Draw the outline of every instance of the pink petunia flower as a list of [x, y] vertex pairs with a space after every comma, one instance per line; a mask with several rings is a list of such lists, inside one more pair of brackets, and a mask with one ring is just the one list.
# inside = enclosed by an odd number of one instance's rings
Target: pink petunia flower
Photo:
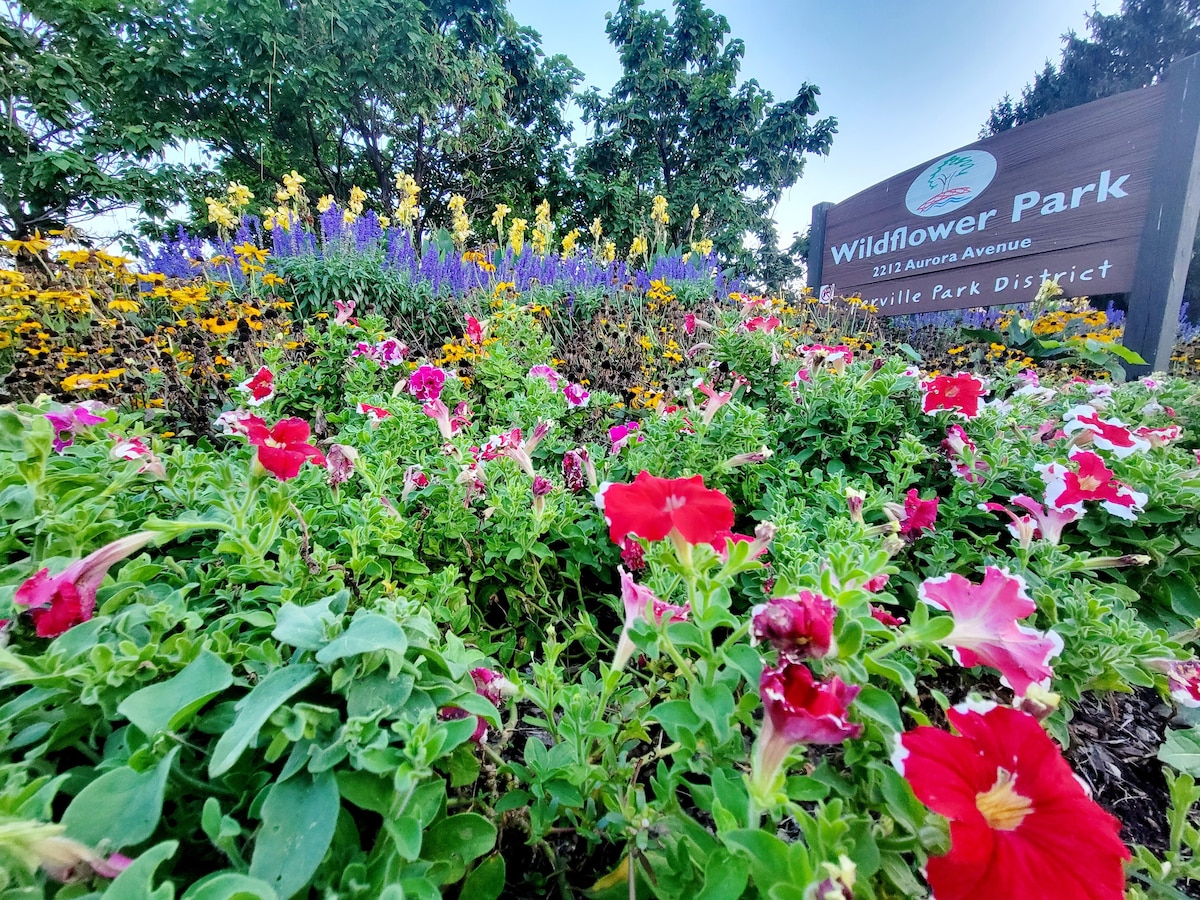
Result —
[[355, 301], [352, 299], [344, 302], [335, 298], [334, 303], [336, 311], [334, 321], [336, 325], [343, 326], [348, 323], [353, 315], [356, 305]]
[[782, 321], [774, 315], [768, 316], [756, 316], [748, 319], [743, 322], [740, 327], [748, 332], [761, 331], [765, 333], [769, 333], [782, 324]]
[[105, 417], [98, 414], [104, 408], [99, 404], [89, 400], [64, 409], [44, 414], [45, 418], [51, 423], [55, 431], [52, 447], [56, 453], [60, 453], [73, 444], [74, 436], [81, 429], [105, 422]]
[[977, 458], [977, 448], [962, 426], [955, 424], [947, 428], [947, 435], [942, 444], [943, 451], [947, 456], [953, 473], [969, 483], [983, 483], [983, 473], [988, 471], [990, 467], [986, 462]]
[[1033, 540], [1041, 538], [1054, 546], [1060, 543], [1063, 527], [1082, 518], [1082, 511], [1074, 507], [1062, 510], [1045, 507], [1027, 495], [1015, 495], [1010, 502], [1026, 511], [1028, 515], [1017, 515], [1001, 504], [995, 503], [980, 504], [980, 508], [990, 511], [1007, 513], [1011, 520], [1007, 527], [1009, 531], [1022, 547], [1028, 547]]
[[636, 647], [629, 633], [637, 621], [642, 620], [661, 625], [664, 620], [668, 623], [686, 621], [690, 613], [690, 605], [676, 606], [663, 601], [649, 588], [635, 583], [629, 572], [619, 566], [624, 616], [624, 624], [619, 638], [612, 665], [614, 670], [621, 670], [635, 652]]
[[558, 392], [560, 382], [566, 380], [558, 372], [549, 365], [540, 364], [531, 367], [527, 374], [526, 378], [540, 378], [546, 381], [552, 391]]
[[612, 445], [610, 455], [617, 455], [631, 441], [639, 443], [645, 438], [640, 432], [640, 424], [635, 421], [622, 425], [613, 426], [609, 428], [609, 437]]
[[576, 408], [582, 408], [587, 406], [590, 400], [590, 394], [581, 384], [571, 383], [564, 388], [564, 396], [569, 406]]
[[165, 478], [166, 474], [164, 465], [158, 456], [138, 437], [122, 438], [117, 435], [109, 435], [115, 442], [110, 454], [112, 459], [141, 462], [138, 473], [148, 473], [160, 478]]
[[409, 394], [421, 401], [439, 400], [446, 378], [445, 371], [437, 367], [427, 364], [421, 364], [410, 376], [405, 389]]
[[949, 612], [954, 620], [953, 631], [941, 642], [952, 647], [956, 661], [965, 667], [985, 664], [999, 670], [1003, 682], [1021, 696], [1031, 684], [1048, 684], [1053, 672], [1048, 660], [1059, 654], [1064, 646], [1062, 638], [1055, 631], [1039, 632], [1016, 622], [1036, 612], [1036, 606], [1027, 593], [1024, 579], [999, 568], [987, 566], [982, 583], [976, 584], [955, 573], [924, 580], [917, 590], [919, 599], [937, 609]]
[[466, 336], [471, 343], [480, 346], [483, 344], [483, 327], [477, 318], [472, 315], [467, 315], [465, 319], [466, 328], [465, 329]]
[[939, 499], [936, 495], [928, 498], [919, 497], [918, 490], [914, 488], [908, 491], [903, 504], [889, 503], [885, 505], [885, 513], [898, 524], [898, 533], [901, 539], [907, 543], [913, 542], [925, 531], [933, 532], [938, 512]]

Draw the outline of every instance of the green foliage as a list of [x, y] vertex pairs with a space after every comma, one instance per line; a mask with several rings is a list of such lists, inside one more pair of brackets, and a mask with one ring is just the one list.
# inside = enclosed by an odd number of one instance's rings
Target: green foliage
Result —
[[594, 91], [579, 98], [585, 119], [596, 131], [576, 157], [575, 172], [579, 183], [582, 224], [599, 215], [622, 247], [646, 228], [644, 218], [654, 195], [661, 194], [669, 199], [669, 243], [685, 243], [693, 231], [692, 206], [699, 205], [705, 225], [724, 259], [741, 259], [743, 236], [748, 232], [763, 238], [774, 233], [767, 223], [781, 195], [802, 176], [805, 153], [828, 154], [837, 123], [832, 117], [816, 120], [818, 87], [805, 83], [791, 100], [777, 102], [753, 80], [737, 83], [745, 48], [741, 40], [731, 39], [728, 21], [698, 0], [676, 0], [672, 21], [663, 12], [644, 10], [642, 0], [622, 0], [605, 29], [620, 58], [624, 73], [607, 96]]
[[13, 0], [0, 13], [0, 46], [4, 55], [5, 86], [0, 95], [0, 230], [17, 237], [64, 227], [69, 222], [126, 204], [135, 204], [148, 213], [162, 215], [187, 179], [185, 168], [162, 164], [161, 155], [185, 133], [181, 124], [193, 68], [183, 51], [182, 36], [187, 30], [185, 11], [179, 5], [157, 0], [129, 4], [116, 2], [81, 3], [74, 0]]

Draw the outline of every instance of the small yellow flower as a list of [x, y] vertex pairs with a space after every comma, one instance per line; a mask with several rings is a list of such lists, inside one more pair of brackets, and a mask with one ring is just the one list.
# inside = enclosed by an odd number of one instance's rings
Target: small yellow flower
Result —
[[140, 309], [140, 305], [135, 301], [127, 299], [114, 299], [107, 304], [108, 308], [117, 312], [130, 313], [136, 312]]
[[326, 194], [321, 196], [318, 201], [317, 206], [318, 212], [323, 214], [329, 210], [333, 205], [336, 199], [331, 195]]

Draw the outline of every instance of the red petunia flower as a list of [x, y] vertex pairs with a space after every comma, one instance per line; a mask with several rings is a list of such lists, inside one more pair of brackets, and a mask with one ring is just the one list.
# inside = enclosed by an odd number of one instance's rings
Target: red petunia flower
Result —
[[978, 415], [982, 396], [987, 392], [984, 382], [974, 375], [967, 373], [960, 373], [955, 375], [939, 375], [922, 383], [924, 394], [922, 404], [922, 411], [927, 414], [946, 410], [970, 419]]
[[368, 417], [371, 427], [376, 428], [383, 419], [388, 417], [392, 414], [386, 409], [363, 402], [357, 404], [357, 411], [362, 414]]
[[1017, 620], [1036, 612], [1036, 605], [1026, 592], [1024, 579], [989, 565], [981, 584], [975, 584], [955, 573], [925, 580], [918, 588], [918, 597], [933, 608], [950, 612], [954, 620], [954, 628], [942, 642], [953, 648], [955, 659], [965, 667], [985, 664], [1000, 670], [1003, 682], [1022, 696], [1031, 684], [1048, 682], [1053, 673], [1048, 661], [1063, 650], [1063, 640], [1055, 631], [1042, 632], [1017, 624]]
[[925, 875], [937, 900], [1016, 900], [1020, 898], [1053, 898], [1057, 900], [1121, 900], [1124, 896], [1125, 878], [1122, 862], [1131, 855], [1118, 836], [1120, 823], [1089, 797], [1058, 749], [1033, 717], [1012, 708], [986, 704], [973, 709], [962, 705], [947, 712], [957, 736], [925, 725], [901, 735], [893, 762], [923, 803], [950, 820], [951, 852], [929, 859]]
[[751, 637], [753, 645], [765, 641], [778, 651], [781, 658], [797, 661], [807, 658], [822, 658], [834, 649], [833, 627], [837, 609], [830, 600], [818, 593], [803, 590], [792, 596], [776, 597], [754, 607], [752, 611]]
[[274, 376], [268, 367], [262, 366], [252, 377], [238, 385], [239, 389], [249, 395], [246, 402], [253, 406], [257, 407], [262, 405], [274, 397]]
[[289, 480], [297, 476], [303, 463], [307, 459], [318, 465], [327, 466], [326, 458], [319, 449], [309, 443], [310, 426], [301, 419], [292, 417], [281, 420], [270, 430], [262, 420], [255, 419], [247, 424], [247, 436], [251, 444], [257, 447], [257, 462], [279, 480]]
[[1098, 454], [1076, 448], [1069, 454], [1076, 467], [1074, 472], [1058, 462], [1037, 466], [1046, 485], [1046, 506], [1059, 511], [1074, 509], [1082, 515], [1085, 501], [1099, 502], [1109, 513], [1131, 521], [1136, 520], [1136, 514], [1143, 509], [1148, 499], [1145, 493], [1135, 491], [1115, 479], [1113, 471], [1109, 469]]
[[653, 476], [643, 469], [631, 484], [608, 484], [602, 487], [598, 499], [610, 529], [610, 538], [618, 544], [631, 533], [653, 542], [670, 536], [691, 545], [710, 544], [721, 534], [731, 529], [734, 517], [732, 502], [721, 491], [704, 487], [703, 476], [697, 475], [687, 478], [666, 479]]
[[93, 617], [98, 589], [111, 566], [138, 551], [160, 535], [154, 531], [143, 531], [113, 541], [70, 565], [60, 575], [50, 576], [48, 568], [43, 568], [23, 583], [14, 594], [14, 602], [29, 609], [38, 635], [42, 637], [57, 637], [75, 625], [88, 621]]

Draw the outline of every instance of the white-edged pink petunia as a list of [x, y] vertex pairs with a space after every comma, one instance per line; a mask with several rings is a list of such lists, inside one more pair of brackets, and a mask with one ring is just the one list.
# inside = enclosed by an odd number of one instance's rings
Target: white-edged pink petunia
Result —
[[1058, 462], [1036, 466], [1046, 485], [1046, 505], [1058, 511], [1074, 509], [1083, 514], [1085, 501], [1099, 502], [1109, 513], [1133, 522], [1148, 500], [1147, 495], [1119, 482], [1100, 456], [1092, 451], [1073, 448], [1070, 455], [1074, 470]]
[[1151, 445], [1148, 439], [1140, 436], [1133, 430], [1118, 420], [1101, 418], [1093, 406], [1083, 405], [1068, 410], [1064, 418], [1063, 431], [1068, 434], [1079, 432], [1085, 433], [1096, 448], [1113, 453], [1118, 458], [1124, 458], [1132, 454], [1149, 450]]
[[242, 391], [248, 395], [246, 401], [250, 406], [259, 407], [275, 397], [274, 386], [274, 375], [267, 366], [261, 366], [253, 376], [238, 385], [238, 389]]
[[1053, 673], [1049, 661], [1060, 653], [1064, 647], [1062, 637], [1053, 631], [1042, 632], [1017, 623], [1036, 611], [1036, 605], [1026, 591], [1025, 581], [1019, 576], [988, 565], [982, 583], [976, 584], [956, 572], [926, 580], [918, 587], [918, 597], [930, 606], [950, 613], [954, 621], [953, 631], [940, 642], [951, 647], [956, 661], [965, 667], [984, 664], [1000, 670], [1003, 682], [1022, 696], [1031, 684], [1047, 685]]

